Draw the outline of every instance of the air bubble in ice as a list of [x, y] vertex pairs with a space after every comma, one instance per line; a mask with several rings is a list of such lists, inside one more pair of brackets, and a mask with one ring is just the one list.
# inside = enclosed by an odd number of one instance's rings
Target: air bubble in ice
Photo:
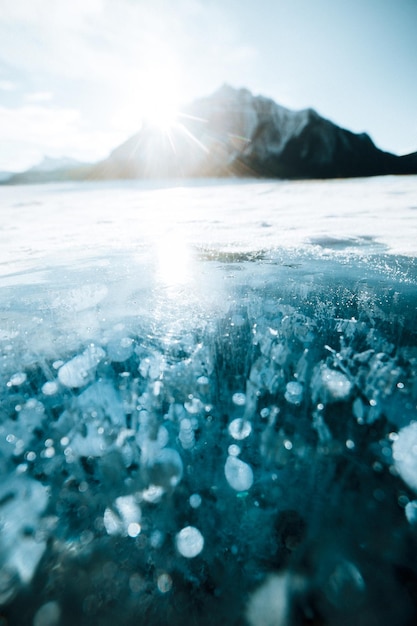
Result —
[[194, 447], [195, 441], [194, 433], [191, 420], [187, 418], [183, 418], [180, 423], [179, 439], [184, 450], [185, 449], [190, 449]]
[[188, 401], [184, 403], [184, 406], [188, 413], [193, 414], [197, 414], [202, 411], [203, 406], [201, 401], [197, 398], [190, 397], [189, 401]]
[[54, 381], [47, 381], [42, 387], [42, 393], [47, 396], [51, 396], [57, 393], [58, 389], [58, 384]]
[[23, 384], [27, 379], [27, 375], [23, 372], [18, 372], [11, 376], [10, 380], [7, 384], [7, 386], [18, 386]]
[[238, 392], [236, 393], [234, 393], [232, 397], [232, 401], [235, 405], [240, 406], [244, 406], [246, 403], [246, 396], [244, 393]]
[[[67, 454], [73, 455], [80, 457], [100, 457], [105, 454], [107, 447], [107, 443], [99, 429], [94, 424], [88, 423], [86, 426], [84, 435], [80, 432], [76, 431], [70, 440], [71, 448], [65, 448], [71, 451]], [[64, 450], [64, 454], [68, 453]]]
[[196, 493], [195, 493], [191, 495], [189, 499], [190, 506], [195, 509], [199, 507], [201, 505], [202, 499], [200, 495]]
[[163, 448], [157, 453], [152, 461], [149, 465], [153, 479], [153, 483], [161, 486], [165, 489], [175, 487], [181, 481], [183, 473], [183, 463], [180, 454], [174, 448]]
[[35, 614], [33, 622], [33, 626], [56, 626], [60, 623], [61, 613], [61, 609], [59, 604], [55, 601], [51, 601], [42, 605]]
[[198, 529], [192, 526], [186, 526], [176, 536], [176, 546], [180, 554], [186, 558], [193, 558], [199, 555], [203, 549], [204, 545], [204, 537]]
[[162, 381], [158, 380], [153, 383], [152, 390], [154, 396], [157, 397], [159, 396], [163, 387]]
[[74, 357], [69, 361], [61, 366], [58, 372], [58, 380], [65, 386], [71, 388], [76, 388], [84, 386], [92, 378], [99, 363], [105, 356], [104, 350], [92, 344], [81, 354]]
[[169, 434], [167, 430], [164, 426], [160, 426], [158, 430], [157, 437], [157, 441], [160, 447], [162, 448], [166, 446], [169, 440]]
[[139, 593], [144, 590], [144, 589], [146, 585], [143, 578], [139, 574], [135, 573], [130, 576], [129, 581], [129, 587], [131, 591], [135, 594]]
[[41, 454], [42, 457], [47, 458], [49, 459], [54, 457], [55, 453], [55, 449], [52, 447], [47, 447]]
[[104, 422], [104, 418], [110, 418], [111, 422], [116, 425], [125, 425], [125, 416], [122, 403], [120, 397], [112, 384], [109, 380], [99, 380], [88, 387], [78, 396], [77, 403], [81, 410], [86, 414], [94, 418], [100, 417]]
[[21, 476], [9, 477], [0, 483], [0, 550], [2, 557], [2, 569], [16, 572], [22, 583], [29, 583], [46, 548], [46, 541], [42, 541], [27, 534], [27, 529], [36, 527], [39, 519], [47, 505], [49, 494], [48, 489], [35, 480]]
[[414, 422], [409, 425], [401, 429], [398, 434], [398, 438], [393, 442], [392, 446], [394, 465], [402, 479], [415, 491], [417, 491], [417, 422]]
[[301, 403], [303, 396], [303, 385], [296, 381], [292, 381], [287, 383], [285, 392], [284, 396], [287, 401], [291, 404], [298, 405]]
[[138, 536], [139, 535], [141, 531], [141, 527], [139, 523], [135, 522], [130, 522], [127, 528], [127, 532], [128, 536], [134, 538]]
[[152, 548], [156, 549], [160, 549], [162, 546], [164, 542], [164, 535], [160, 530], [156, 529], [157, 530], [152, 531], [151, 536], [150, 534], [149, 542]]
[[106, 508], [103, 519], [106, 532], [110, 535], [121, 535], [134, 537], [138, 535], [141, 529], [139, 523], [141, 516], [141, 510], [136, 501], [135, 496], [129, 495], [116, 498], [112, 508]]
[[172, 579], [170, 575], [166, 573], [163, 573], [158, 576], [157, 583], [158, 588], [161, 593], [166, 593], [170, 591], [172, 587]]
[[133, 353], [134, 347], [134, 340], [129, 337], [118, 337], [110, 341], [109, 341], [106, 347], [108, 355], [111, 361], [117, 362], [121, 362], [125, 361], [131, 357]]
[[104, 519], [103, 517], [104, 525], [106, 531], [109, 535], [113, 535], [122, 534], [123, 530], [123, 523], [115, 512], [108, 508], [106, 508], [104, 514]]
[[228, 448], [228, 454], [232, 456], [237, 456], [240, 454], [241, 450], [239, 446], [235, 444], [231, 444]]
[[417, 525], [417, 500], [415, 500], [407, 503], [405, 507], [405, 514], [408, 522], [412, 525]]
[[163, 372], [165, 368], [165, 360], [162, 354], [156, 353], [152, 355], [141, 360], [140, 364], [138, 369], [143, 378], [147, 378], [151, 380], [157, 380]]
[[352, 407], [353, 413], [355, 417], [359, 423], [363, 423], [365, 415], [365, 408], [362, 399], [358, 396], [354, 401]]
[[346, 400], [350, 395], [352, 388], [352, 383], [344, 373], [338, 370], [331, 369], [327, 365], [322, 364], [319, 369], [312, 378], [313, 401], [319, 398], [328, 403]]
[[228, 429], [230, 434], [234, 439], [238, 440], [242, 440], [248, 437], [251, 433], [252, 427], [250, 422], [241, 418], [235, 418], [229, 425]]
[[225, 476], [230, 486], [237, 491], [246, 491], [250, 489], [254, 480], [252, 467], [235, 456], [231, 456], [229, 455], [225, 464]]
[[161, 499], [164, 493], [164, 489], [160, 486], [151, 484], [149, 487], [142, 491], [141, 495], [144, 501], [151, 503], [158, 503]]
[[34, 398], [30, 398], [21, 409], [19, 412], [18, 419], [19, 431], [16, 433], [23, 442], [23, 445], [28, 445], [32, 438], [34, 430], [40, 427], [45, 417], [45, 409], [42, 403]]

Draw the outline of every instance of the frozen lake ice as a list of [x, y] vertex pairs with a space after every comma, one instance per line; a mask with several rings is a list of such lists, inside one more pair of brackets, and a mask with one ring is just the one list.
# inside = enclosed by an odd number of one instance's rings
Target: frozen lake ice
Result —
[[7, 624], [173, 624], [289, 625], [296, 624], [413, 624], [417, 616], [417, 494], [417, 324], [417, 177], [294, 182], [210, 180], [175, 183], [93, 183], [0, 188], [0, 472], [0, 606]]

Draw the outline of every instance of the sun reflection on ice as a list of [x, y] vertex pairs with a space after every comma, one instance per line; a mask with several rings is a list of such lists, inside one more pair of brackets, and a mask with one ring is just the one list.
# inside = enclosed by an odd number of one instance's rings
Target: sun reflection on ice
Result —
[[192, 270], [192, 257], [190, 248], [186, 241], [179, 235], [175, 233], [163, 236], [158, 242], [156, 249], [157, 275], [158, 282], [168, 287], [184, 285], [190, 281]]

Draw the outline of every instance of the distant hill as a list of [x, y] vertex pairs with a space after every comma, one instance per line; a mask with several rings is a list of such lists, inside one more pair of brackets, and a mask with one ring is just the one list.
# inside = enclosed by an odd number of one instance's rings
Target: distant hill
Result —
[[40, 163], [23, 172], [10, 174], [2, 181], [7, 184], [25, 184], [49, 182], [61, 182], [73, 180], [84, 180], [88, 175], [91, 169], [91, 164], [84, 163], [68, 157], [53, 158], [46, 156]]
[[9, 179], [13, 174], [12, 172], [6, 171], [0, 171], [0, 183]]
[[417, 174], [417, 153], [399, 156], [378, 149], [367, 134], [355, 134], [322, 117], [312, 109], [292, 111], [263, 96], [255, 96], [246, 89], [238, 89], [225, 85], [210, 96], [198, 99], [183, 109], [177, 123], [165, 131], [146, 124], [133, 136], [112, 151], [106, 159], [91, 166], [83, 164], [55, 168], [35, 168], [14, 176], [8, 182], [40, 182], [52, 180], [90, 180], [154, 178], [251, 176], [293, 179], [302, 179], [358, 177], [391, 174]]
[[32, 167], [29, 171], [38, 172], [48, 172], [55, 171], [59, 169], [69, 169], [81, 166], [85, 164], [75, 159], [67, 157], [60, 157], [56, 158], [47, 156], [45, 156], [42, 161], [38, 164]]

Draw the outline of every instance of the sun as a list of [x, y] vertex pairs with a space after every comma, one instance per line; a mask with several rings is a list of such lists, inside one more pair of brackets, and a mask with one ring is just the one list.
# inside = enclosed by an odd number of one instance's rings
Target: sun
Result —
[[153, 126], [163, 131], [167, 131], [175, 125], [178, 117], [178, 111], [180, 99], [180, 85], [177, 68], [166, 62], [162, 63], [155, 61], [147, 67], [145, 74], [141, 80], [138, 97], [141, 118], [143, 123]]
[[162, 94], [161, 99], [157, 98], [153, 101], [149, 99], [149, 106], [146, 106], [142, 115], [142, 121], [147, 124], [157, 128], [161, 130], [166, 131], [173, 127], [176, 123], [178, 116], [178, 107], [176, 99], [172, 98], [167, 94]]

